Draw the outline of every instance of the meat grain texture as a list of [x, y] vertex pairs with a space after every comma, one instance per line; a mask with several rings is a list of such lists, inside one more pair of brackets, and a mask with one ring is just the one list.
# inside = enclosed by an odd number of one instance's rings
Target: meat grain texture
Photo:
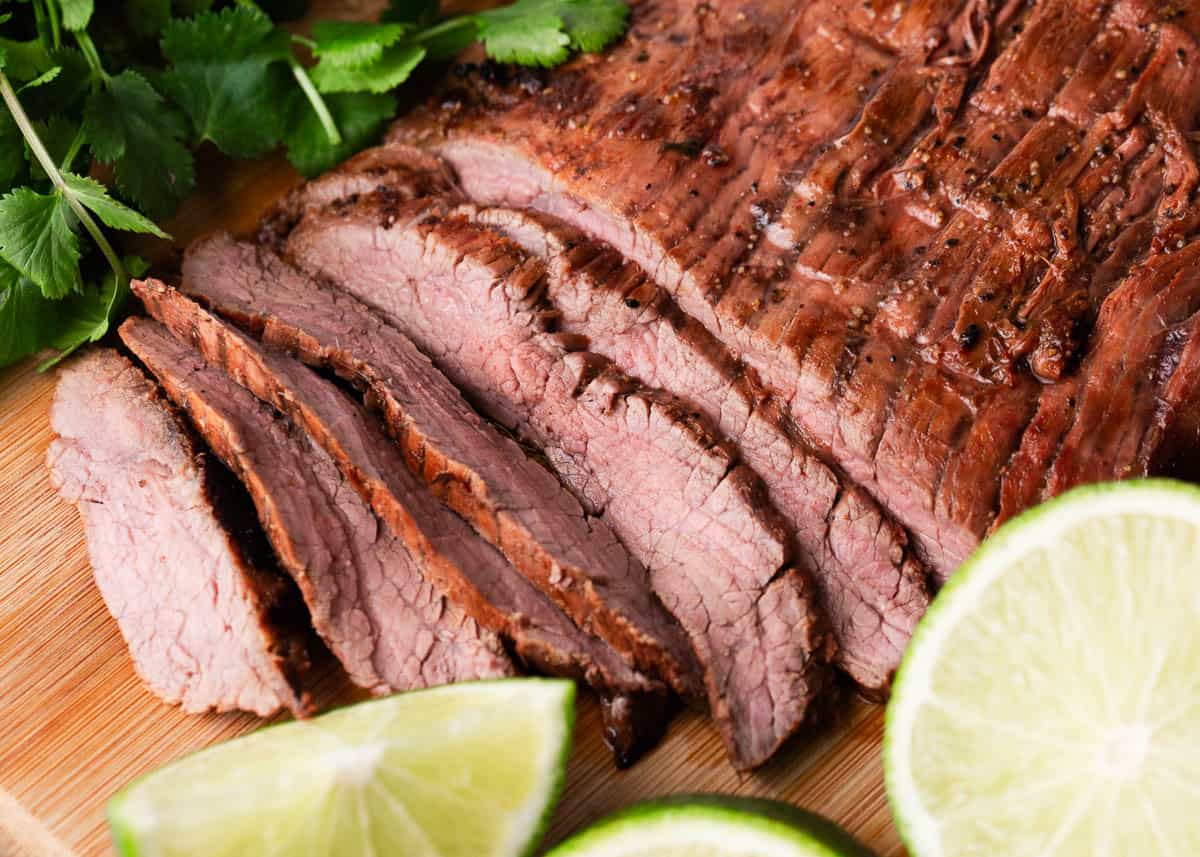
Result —
[[703, 670], [710, 709], [736, 764], [747, 768], [761, 764], [800, 726], [829, 680], [827, 664], [835, 649], [807, 570], [794, 567], [786, 525], [769, 502], [759, 478], [672, 395], [644, 387], [573, 338], [552, 332], [546, 324], [546, 267], [505, 237], [445, 210], [445, 200], [397, 201], [383, 191], [344, 205], [307, 213], [287, 236], [286, 253], [312, 275], [328, 279], [372, 306], [401, 330], [487, 415], [540, 449], [586, 509], [609, 525], [647, 570], [655, 592], [688, 633]]
[[272, 570], [255, 567], [221, 519], [209, 468], [180, 417], [143, 373], [115, 351], [97, 348], [70, 362], [61, 372], [51, 412], [51, 424], [57, 435], [47, 454], [52, 485], [64, 499], [75, 504], [83, 519], [95, 581], [128, 646], [138, 675], [155, 694], [189, 712], [246, 710], [266, 717], [283, 708], [302, 716], [311, 709], [301, 681], [307, 667], [306, 634], [291, 606], [291, 594], [284, 579]]
[[158, 379], [170, 397], [186, 413], [211, 450], [245, 485], [281, 566], [294, 578], [304, 598], [315, 629], [356, 684], [378, 695], [454, 682], [511, 676], [516, 673], [498, 638], [450, 603], [427, 580], [403, 543], [378, 519], [324, 451], [290, 421], [274, 412], [154, 321], [134, 317], [120, 326], [121, 339]]

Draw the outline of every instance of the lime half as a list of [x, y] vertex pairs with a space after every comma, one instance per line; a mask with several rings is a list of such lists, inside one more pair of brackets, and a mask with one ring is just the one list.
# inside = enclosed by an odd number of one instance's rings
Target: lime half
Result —
[[638, 804], [600, 822], [554, 848], [546, 857], [872, 857], [867, 849], [829, 821], [786, 804], [771, 801], [720, 796], [683, 796]]
[[1200, 489], [1178, 483], [1152, 480], [1081, 487], [1004, 525], [953, 578], [917, 630], [902, 666], [888, 712], [884, 753], [888, 793], [901, 834], [915, 857], [1112, 857], [1200, 854], [1200, 541]]
[[573, 724], [574, 685], [566, 681], [522, 679], [461, 684], [409, 693], [346, 707], [312, 720], [286, 723], [198, 752], [135, 781], [112, 800], [107, 813], [119, 854], [147, 857], [280, 857], [420, 855], [424, 857], [513, 857], [531, 852], [559, 795]]

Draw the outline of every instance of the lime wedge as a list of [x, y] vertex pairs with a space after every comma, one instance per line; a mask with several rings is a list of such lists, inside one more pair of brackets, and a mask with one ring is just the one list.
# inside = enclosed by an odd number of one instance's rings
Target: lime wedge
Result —
[[546, 857], [872, 857], [871, 852], [829, 821], [786, 804], [766, 800], [703, 795], [675, 797], [639, 804], [601, 821], [554, 848]]
[[522, 679], [467, 683], [408, 693], [346, 707], [312, 720], [286, 723], [199, 752], [136, 780], [111, 801], [107, 812], [118, 854], [148, 857], [280, 857], [420, 855], [424, 857], [513, 857], [530, 853], [560, 792], [573, 724], [574, 685], [566, 681]]
[[1200, 619], [1200, 489], [1178, 483], [1149, 480], [1079, 488], [1006, 524], [967, 562], [937, 599], [910, 643], [888, 711], [884, 753], [888, 795], [901, 833], [914, 857], [1115, 857], [1200, 854]]

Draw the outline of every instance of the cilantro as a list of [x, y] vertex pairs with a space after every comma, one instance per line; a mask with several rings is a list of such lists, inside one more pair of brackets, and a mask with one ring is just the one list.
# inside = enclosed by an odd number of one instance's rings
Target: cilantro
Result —
[[19, 129], [9, 113], [0, 111], [0, 193], [4, 192], [23, 177], [26, 171], [25, 144]]
[[170, 238], [154, 222], [110, 197], [105, 187], [93, 179], [63, 172], [63, 178], [66, 186], [76, 199], [85, 207], [97, 215], [104, 224], [114, 229], [131, 232], [149, 234], [165, 239]]
[[407, 29], [403, 24], [395, 23], [374, 24], [358, 22], [329, 21], [316, 23], [312, 29], [313, 53], [321, 62], [333, 66], [360, 68], [381, 59], [384, 49], [394, 45]]
[[395, 115], [396, 103], [394, 97], [384, 94], [360, 93], [347, 93], [327, 96], [326, 101], [342, 137], [342, 142], [335, 146], [330, 144], [318, 119], [306, 100], [300, 97], [293, 98], [292, 115], [285, 141], [288, 157], [297, 170], [307, 177], [312, 177], [331, 168], [355, 152], [378, 139], [387, 121]]
[[391, 0], [379, 23], [318, 21], [307, 35], [292, 35], [272, 21], [303, 12], [304, 0], [261, 0], [268, 12], [251, 0], [117, 0], [98, 7], [96, 0], [39, 0], [17, 3], [0, 0], [0, 269], [0, 367], [48, 347], [58, 352], [42, 368], [109, 332], [128, 294], [129, 276], [145, 273], [145, 262], [117, 254], [106, 230], [169, 238], [154, 220], [169, 215], [196, 184], [194, 150], [206, 141], [233, 157], [258, 157], [282, 146], [294, 167], [306, 176], [318, 174], [378, 139], [397, 108], [393, 90], [407, 81], [423, 61], [448, 59], [479, 40], [492, 60], [546, 66], [565, 61], [573, 51], [599, 51], [623, 32], [629, 12], [623, 0], [522, 0], [482, 13], [441, 18], [437, 0]]
[[278, 63], [288, 56], [288, 39], [263, 13], [247, 6], [235, 6], [219, 12], [205, 12], [189, 20], [171, 22], [164, 32], [161, 48], [173, 67], [162, 76], [161, 87], [190, 117], [198, 139], [212, 141], [219, 149], [235, 157], [259, 157], [277, 146], [283, 129], [279, 108], [286, 91], [286, 70]]
[[[65, 157], [79, 128], [76, 122], [66, 116], [55, 116], [46, 121], [34, 121], [33, 126], [53, 160], [57, 163]], [[30, 173], [34, 178], [44, 180], [48, 177], [34, 158], [27, 143], [23, 143], [23, 150], [30, 163]]]
[[[58, 354], [40, 364], [39, 369], [44, 370], [56, 364], [82, 345], [100, 340], [108, 331], [129, 294], [128, 276], [120, 277], [115, 271], [109, 270], [98, 288], [90, 287], [79, 293], [70, 295], [61, 303], [62, 309], [52, 334], [45, 344], [58, 350]], [[123, 265], [128, 274], [135, 277], [144, 275], [149, 266], [139, 257], [125, 257]]]
[[[563, 62], [569, 54], [570, 38], [565, 31], [563, 19], [552, 10], [553, 3], [526, 3], [522, 1], [511, 6], [499, 8], [478, 16], [480, 30], [479, 37], [483, 42], [489, 56], [500, 61], [532, 65], [552, 66]], [[522, 5], [534, 5], [534, 9], [518, 10]]]
[[54, 66], [46, 49], [40, 40], [18, 41], [0, 38], [0, 49], [4, 56], [4, 68], [11, 78], [17, 81], [29, 81]]
[[476, 16], [480, 36], [490, 57], [505, 62], [549, 66], [558, 64], [566, 59], [570, 48], [592, 51], [600, 50], [624, 32], [629, 8], [619, 0], [518, 0], [511, 5], [487, 11]]
[[69, 30], [76, 31], [84, 30], [88, 25], [92, 17], [94, 9], [94, 0], [58, 0], [61, 11], [62, 26]]
[[78, 237], [73, 229], [72, 216], [66, 200], [57, 193], [41, 194], [22, 186], [0, 199], [0, 256], [22, 275], [34, 283], [48, 299], [59, 299], [80, 287], [79, 262], [81, 255]]
[[0, 366], [5, 366], [39, 350], [47, 344], [49, 331], [53, 330], [57, 322], [61, 302], [46, 299], [39, 288], [6, 263], [0, 263]]
[[312, 80], [321, 92], [329, 93], [365, 91], [375, 93], [386, 92], [402, 84], [425, 57], [425, 49], [417, 45], [402, 41], [383, 51], [379, 60], [361, 68], [334, 65], [326, 61], [319, 63], [312, 71]]
[[182, 142], [187, 132], [186, 122], [140, 74], [127, 70], [109, 79], [106, 85], [89, 95], [83, 113], [83, 132], [94, 155], [101, 162], [113, 165], [116, 183], [119, 190], [152, 216], [166, 216], [193, 189], [195, 180], [192, 154]]

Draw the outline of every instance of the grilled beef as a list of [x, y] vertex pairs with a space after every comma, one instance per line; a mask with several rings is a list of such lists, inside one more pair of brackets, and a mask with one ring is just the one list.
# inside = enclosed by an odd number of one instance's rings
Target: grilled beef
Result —
[[994, 525], [1029, 505], [1079, 482], [1144, 474], [1196, 475], [1188, 451], [1197, 441], [1195, 279], [1183, 274], [1196, 255], [1200, 62], [1200, 6], [1144, 0], [1065, 0], [935, 3], [765, 0], [749, 5], [646, 0], [635, 5], [629, 37], [603, 57], [584, 56], [519, 88], [492, 74], [459, 77], [427, 108], [399, 121], [391, 137], [436, 149], [451, 162], [466, 193], [478, 201], [547, 210], [607, 242], [651, 273], [685, 311], [759, 373], [816, 446], [909, 527], [916, 545], [942, 577], [950, 573]]
[[477, 417], [450, 382], [408, 340], [353, 297], [311, 281], [270, 252], [217, 235], [192, 245], [184, 262], [184, 291], [201, 298], [218, 312], [259, 333], [266, 342], [297, 353], [307, 362], [331, 367], [349, 379], [370, 387], [370, 398], [379, 402], [387, 425], [416, 475], [554, 600], [580, 627], [602, 636], [636, 666], [670, 681], [684, 695], [698, 692], [698, 670], [685, 636], [651, 593], [644, 569], [632, 559], [605, 524], [585, 516], [579, 505], [544, 468], [527, 458], [518, 445]]
[[772, 398], [765, 394], [755, 376], [736, 361], [705, 328], [679, 310], [670, 297], [633, 264], [554, 217], [537, 213], [463, 206], [458, 213], [502, 232], [549, 266], [548, 297], [560, 315], [560, 330], [586, 337], [589, 349], [605, 356], [649, 386], [668, 389], [706, 417], [736, 447], [741, 458], [763, 479], [773, 504], [788, 519], [799, 557], [807, 557], [818, 571], [815, 577], [838, 641], [837, 663], [870, 695], [885, 693], [907, 642], [928, 601], [923, 569], [909, 553], [904, 532], [882, 514], [868, 495], [855, 485], [846, 485], [802, 444]]
[[63, 498], [75, 504], [83, 518], [95, 581], [128, 646], [138, 675], [155, 694], [188, 712], [244, 710], [267, 716], [284, 707], [301, 716], [311, 708], [300, 684], [308, 663], [303, 633], [288, 584], [280, 574], [252, 563], [231, 533], [216, 506], [229, 513], [225, 490], [216, 484], [217, 474], [197, 451], [183, 422], [143, 373], [114, 351], [97, 348], [72, 361], [61, 373], [50, 417], [56, 437], [46, 456], [53, 486]]
[[150, 313], [182, 340], [194, 343], [208, 362], [220, 366], [241, 385], [301, 426], [337, 463], [338, 468], [399, 538], [430, 581], [478, 622], [504, 637], [523, 661], [544, 673], [581, 678], [597, 689], [608, 704], [606, 713], [626, 719], [609, 726], [609, 734], [632, 739], [632, 745], [615, 747], [620, 761], [632, 759], [648, 743], [656, 740], [664, 724], [666, 687], [632, 670], [609, 645], [577, 628], [559, 609], [462, 520], [446, 508], [409, 471], [402, 454], [363, 409], [331, 383], [282, 352], [260, 344], [232, 328], [177, 291], [157, 281], [143, 281], [132, 286]]
[[341, 164], [333, 171], [300, 185], [278, 202], [263, 218], [258, 235], [260, 242], [269, 247], [278, 247], [292, 227], [306, 211], [327, 205], [352, 203], [360, 196], [379, 191], [389, 194], [396, 200], [405, 200], [454, 192], [455, 182], [444, 161], [428, 152], [401, 144], [392, 144], [367, 149]]
[[282, 566], [297, 583], [308, 606], [314, 627], [357, 685], [379, 694], [459, 681], [509, 676], [515, 672], [498, 639], [450, 604], [425, 579], [403, 544], [379, 521], [327, 455], [289, 421], [277, 415], [220, 370], [207, 366], [193, 349], [176, 339], [157, 322], [137, 317], [124, 322], [120, 330], [122, 340], [157, 378], [173, 401], [186, 411], [209, 447], [247, 487], [263, 527]]
[[574, 349], [578, 343], [544, 329], [546, 268], [504, 237], [459, 218], [442, 218], [438, 201], [397, 202], [386, 194], [374, 194], [351, 205], [309, 212], [288, 235], [287, 252], [311, 273], [328, 278], [375, 307], [404, 332], [488, 415], [540, 448], [590, 512], [602, 517], [648, 569], [656, 592], [688, 632], [705, 673], [710, 706], [735, 763], [746, 768], [761, 763], [802, 723], [815, 695], [826, 686], [832, 642], [811, 601], [813, 595], [808, 577], [790, 566], [790, 541], [752, 472], [733, 458], [677, 400], [639, 386], [598, 355]]

